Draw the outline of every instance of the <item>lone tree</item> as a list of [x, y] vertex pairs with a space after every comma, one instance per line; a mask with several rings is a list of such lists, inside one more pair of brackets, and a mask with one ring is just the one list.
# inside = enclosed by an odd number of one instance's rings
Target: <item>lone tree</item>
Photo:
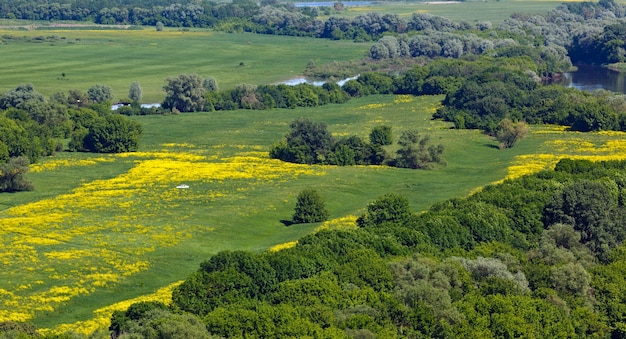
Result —
[[500, 142], [499, 147], [500, 149], [504, 149], [513, 147], [515, 143], [520, 140], [528, 133], [529, 129], [528, 125], [522, 121], [514, 123], [509, 119], [503, 119], [497, 127], [495, 135], [496, 139]]
[[417, 130], [408, 130], [403, 132], [399, 139], [398, 143], [400, 147], [397, 151], [397, 156], [395, 160], [395, 167], [418, 169], [428, 169], [433, 168], [436, 164], [445, 165], [446, 163], [442, 156], [444, 149], [444, 145], [430, 145], [430, 140], [429, 136], [421, 136]]
[[141, 100], [143, 93], [142, 94], [142, 89], [138, 81], [134, 81], [131, 85], [128, 94], [129, 98], [135, 102], [139, 102]]
[[162, 106], [166, 109], [177, 110], [180, 112], [193, 112], [202, 110], [206, 99], [204, 95], [206, 90], [203, 86], [203, 79], [199, 75], [193, 74], [181, 74], [179, 76], [167, 79], [167, 85], [163, 87], [166, 92], [166, 97]]
[[29, 191], [33, 189], [32, 183], [23, 176], [28, 170], [29, 160], [25, 157], [21, 156], [10, 158], [8, 162], [0, 165], [0, 192], [8, 192]]
[[329, 215], [329, 211], [325, 208], [325, 204], [321, 197], [315, 189], [305, 189], [298, 195], [293, 218], [293, 223], [309, 223], [325, 221]]

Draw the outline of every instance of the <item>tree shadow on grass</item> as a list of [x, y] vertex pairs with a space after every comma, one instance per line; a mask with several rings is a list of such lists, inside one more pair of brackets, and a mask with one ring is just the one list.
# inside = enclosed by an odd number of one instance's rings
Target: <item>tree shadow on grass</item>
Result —
[[286, 226], [290, 226], [295, 224], [297, 223], [292, 220], [280, 220], [281, 223]]
[[485, 144], [486, 147], [497, 149], [500, 149], [499, 145], [489, 144]]

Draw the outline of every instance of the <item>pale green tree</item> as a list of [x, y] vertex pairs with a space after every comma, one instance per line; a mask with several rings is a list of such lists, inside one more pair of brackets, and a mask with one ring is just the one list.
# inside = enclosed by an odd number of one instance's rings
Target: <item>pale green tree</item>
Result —
[[131, 85], [129, 90], [129, 94], [128, 95], [130, 99], [136, 102], [138, 102], [141, 100], [143, 93], [142, 87], [140, 85], [138, 81], [134, 81]]

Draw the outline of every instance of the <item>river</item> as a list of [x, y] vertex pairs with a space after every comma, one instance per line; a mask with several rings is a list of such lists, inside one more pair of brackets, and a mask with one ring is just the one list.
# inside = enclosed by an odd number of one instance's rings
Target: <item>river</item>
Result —
[[571, 87], [587, 91], [593, 91], [599, 89], [604, 89], [614, 92], [626, 94], [626, 74], [610, 70], [609, 69], [596, 66], [579, 65], [577, 71], [565, 73], [563, 79], [558, 83], [567, 87]]

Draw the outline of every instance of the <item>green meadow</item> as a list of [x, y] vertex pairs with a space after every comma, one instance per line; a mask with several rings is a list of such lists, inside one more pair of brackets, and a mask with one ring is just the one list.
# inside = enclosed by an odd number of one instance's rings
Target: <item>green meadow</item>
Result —
[[[0, 297], [1, 308], [10, 315], [25, 314], [39, 327], [49, 328], [94, 318], [93, 311], [124, 300], [154, 292], [159, 288], [183, 279], [205, 259], [220, 250], [241, 250], [262, 251], [276, 245], [294, 241], [315, 230], [323, 224], [286, 225], [293, 213], [296, 196], [303, 188], [315, 188], [321, 193], [331, 213], [330, 220], [353, 220], [364, 212], [367, 203], [386, 193], [402, 194], [408, 198], [414, 211], [418, 212], [445, 198], [466, 196], [478, 188], [506, 178], [510, 165], [519, 164], [519, 157], [530, 154], [529, 163], [535, 154], [560, 152], [566, 154], [580, 152], [580, 144], [589, 149], [623, 137], [619, 135], [569, 133], [547, 127], [534, 127], [532, 133], [511, 150], [499, 150], [494, 140], [476, 131], [450, 129], [450, 124], [430, 119], [442, 97], [373, 96], [351, 100], [346, 104], [294, 110], [240, 111], [135, 117], [144, 127], [145, 132], [139, 152], [119, 155], [103, 155], [62, 152], [35, 165], [30, 176], [36, 191], [0, 195], [0, 222], [7, 228], [16, 227], [16, 234], [4, 234], [4, 246], [0, 258], [6, 265], [0, 275], [0, 291], [13, 291]], [[385, 166], [349, 167], [295, 165], [268, 159], [267, 150], [288, 131], [288, 124], [297, 117], [306, 117], [327, 123], [330, 131], [337, 137], [355, 134], [366, 139], [371, 127], [383, 124], [392, 126], [396, 141], [402, 130], [411, 127], [429, 135], [435, 143], [445, 144], [447, 166], [431, 171], [390, 168]], [[175, 188], [181, 184], [189, 185], [188, 189]], [[611, 149], [612, 155], [624, 149]], [[554, 147], [559, 140], [560, 150]]]
[[542, 0], [530, 1], [508, 0], [490, 1], [470, 1], [458, 2], [450, 1], [446, 3], [442, 3], [437, 1], [413, 2], [380, 2], [365, 6], [348, 7], [346, 11], [341, 14], [349, 17], [353, 17], [370, 12], [377, 12], [383, 14], [391, 13], [406, 18], [410, 17], [415, 13], [429, 13], [434, 15], [446, 17], [455, 22], [465, 21], [471, 23], [479, 21], [490, 21], [494, 24], [500, 23], [513, 13], [523, 13], [544, 14], [564, 2], [562, 1]]
[[[214, 77], [221, 88], [231, 88], [241, 83], [260, 84], [274, 83], [301, 75], [309, 62], [321, 64], [359, 59], [366, 55], [370, 45], [351, 42], [304, 38], [249, 34], [231, 34], [202, 31], [187, 31], [169, 30], [158, 32], [148, 26], [144, 30], [0, 30], [0, 35], [9, 35], [19, 38], [26, 37], [28, 42], [19, 39], [9, 40], [0, 46], [3, 66], [0, 70], [0, 91], [4, 92], [24, 83], [32, 83], [36, 90], [45, 95], [51, 95], [56, 92], [77, 89], [85, 91], [96, 83], [112, 87], [115, 100], [127, 97], [129, 88], [133, 81], [139, 81], [143, 89], [143, 103], [161, 102], [165, 95], [163, 88], [167, 78], [186, 73], [194, 73], [206, 77]], [[42, 42], [29, 42], [36, 37], [53, 37]]]
[[[33, 241], [27, 245], [32, 257], [18, 259], [0, 274], [0, 289], [18, 289], [33, 281], [39, 281], [37, 286], [24, 287], [13, 297], [34, 308], [40, 302], [54, 310], [34, 313], [36, 325], [47, 327], [91, 318], [93, 310], [126, 299], [151, 292], [172, 282], [183, 279], [203, 260], [222, 249], [265, 250], [274, 245], [296, 240], [317, 228], [321, 224], [285, 225], [282, 221], [291, 219], [297, 193], [304, 188], [313, 187], [321, 192], [331, 213], [331, 219], [360, 215], [368, 203], [383, 194], [393, 192], [409, 196], [414, 211], [424, 210], [432, 203], [454, 196], [463, 196], [478, 187], [503, 178], [516, 151], [498, 151], [493, 141], [478, 132], [451, 130], [449, 124], [429, 120], [441, 97], [426, 97], [399, 101], [395, 96], [375, 96], [355, 100], [343, 105], [332, 105], [309, 109], [259, 111], [241, 111], [136, 117], [146, 130], [139, 153], [126, 157], [64, 153], [43, 160], [29, 176], [36, 187], [35, 191], [0, 196], [0, 223], [11, 225], [21, 218], [30, 218], [31, 225], [20, 224], [24, 235], [44, 236], [49, 240], [63, 239], [62, 243]], [[339, 136], [355, 134], [366, 138], [370, 128], [380, 124], [392, 125], [397, 136], [408, 125], [431, 135], [434, 141], [446, 145], [448, 165], [437, 171], [420, 171], [382, 167], [301, 166], [293, 169], [267, 159], [267, 149], [287, 132], [289, 123], [300, 115], [327, 123], [330, 131]], [[88, 288], [89, 292], [74, 294], [67, 303], [54, 303], [38, 297], [59, 286]], [[185, 179], [169, 181], [152, 172], [129, 174], [147, 164], [158, 167], [165, 151], [177, 162], [167, 162], [165, 172]], [[117, 276], [104, 281], [74, 280], [67, 275], [92, 276], [82, 266]], [[144, 261], [148, 266], [136, 272], [109, 263], [119, 261], [131, 266]], [[236, 173], [256, 170], [252, 167], [260, 168], [259, 179], [239, 178]], [[115, 195], [114, 181], [129, 181], [129, 185], [121, 195]], [[220, 173], [202, 174], [207, 166], [219, 166], [233, 163], [238, 166], [217, 167]], [[72, 214], [60, 221], [38, 222], [57, 214]], [[16, 240], [5, 242], [5, 254], [22, 244]], [[175, 172], [169, 166], [184, 164], [190, 173]], [[200, 155], [203, 159], [179, 160], [175, 155]], [[92, 199], [103, 192], [111, 192], [104, 201]], [[246, 157], [251, 155], [261, 160], [231, 160], [237, 156]], [[102, 251], [103, 261], [87, 252], [94, 250]], [[180, 183], [189, 184], [189, 190], [179, 190], [174, 187]], [[35, 272], [23, 269], [25, 265], [35, 266]], [[312, 170], [307, 174], [291, 174], [301, 170]], [[93, 187], [93, 191], [82, 193], [87, 187]], [[46, 271], [55, 273], [62, 278], [55, 278]], [[64, 260], [53, 260], [58, 255]]]
[[[321, 193], [331, 213], [330, 220], [352, 220], [363, 213], [369, 202], [390, 191], [407, 196], [415, 213], [425, 210], [435, 202], [465, 195], [508, 176], [513, 165], [528, 171], [551, 165], [562, 155], [626, 154], [626, 145], [620, 144], [623, 134], [592, 134], [570, 133], [547, 126], [533, 126], [530, 134], [511, 150], [499, 150], [493, 139], [477, 131], [452, 129], [450, 124], [430, 119], [442, 97], [373, 96], [353, 99], [345, 104], [308, 108], [261, 111], [246, 110], [134, 117], [145, 128], [139, 152], [119, 155], [60, 152], [35, 164], [28, 176], [35, 186], [35, 191], [0, 195], [0, 222], [4, 249], [0, 250], [0, 319], [30, 320], [42, 329], [94, 319], [94, 310], [143, 295], [185, 278], [202, 261], [221, 250], [265, 251], [273, 246], [294, 241], [322, 227], [321, 223], [288, 226], [299, 190], [313, 187]], [[22, 83], [32, 83], [37, 91], [47, 95], [72, 89], [86, 90], [94, 84], [110, 85], [117, 100], [125, 97], [132, 81], [139, 81], [143, 88], [143, 102], [160, 102], [164, 96], [165, 78], [187, 72], [215, 78], [222, 89], [245, 83], [265, 85], [301, 75], [309, 61], [317, 65], [359, 59], [365, 55], [371, 43], [259, 35], [170, 30], [159, 32], [147, 27], [143, 30], [0, 30], [0, 34], [18, 37], [1, 45], [0, 91], [6, 91]], [[366, 139], [371, 128], [383, 124], [392, 126], [395, 140], [405, 128], [414, 128], [429, 135], [434, 143], [445, 144], [447, 165], [432, 171], [400, 169], [381, 166], [361, 167], [310, 166], [287, 164], [269, 159], [266, 151], [288, 131], [290, 122], [299, 117], [325, 122], [336, 137], [356, 135]], [[495, 23], [515, 11], [546, 11], [558, 5], [555, 1], [499, 1], [441, 5], [411, 4], [384, 4], [381, 10], [407, 16], [417, 11], [447, 16], [456, 21], [490, 20]], [[372, 8], [351, 8], [346, 15], [358, 15]], [[53, 38], [35, 42], [37, 36]]]

